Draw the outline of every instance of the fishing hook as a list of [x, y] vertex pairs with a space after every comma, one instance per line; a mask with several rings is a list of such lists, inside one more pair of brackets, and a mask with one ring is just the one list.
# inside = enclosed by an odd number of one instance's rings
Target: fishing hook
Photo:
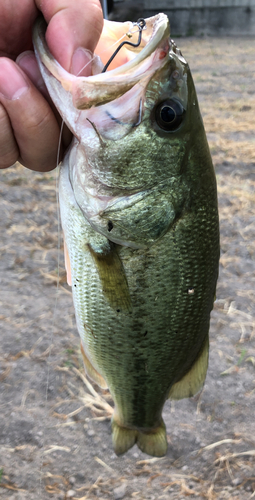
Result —
[[110, 64], [119, 51], [123, 46], [125, 44], [129, 45], [133, 47], [137, 47], [140, 45], [142, 37], [142, 33], [143, 29], [146, 29], [146, 23], [145, 19], [141, 18], [140, 17], [136, 23], [133, 23], [133, 26], [137, 26], [139, 30], [138, 42], [137, 43], [133, 43], [128, 41], [123, 41], [118, 47], [112, 55], [104, 67], [102, 71], [102, 73], [106, 72], [107, 69]]

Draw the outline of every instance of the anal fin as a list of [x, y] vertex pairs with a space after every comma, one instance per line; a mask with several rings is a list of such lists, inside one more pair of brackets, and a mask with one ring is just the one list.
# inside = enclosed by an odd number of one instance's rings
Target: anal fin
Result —
[[195, 395], [202, 387], [204, 383], [206, 376], [208, 365], [209, 343], [209, 339], [208, 334], [201, 348], [197, 358], [193, 364], [191, 368], [184, 376], [181, 380], [176, 383], [172, 386], [168, 397], [176, 400], [191, 397]]
[[86, 372], [90, 379], [96, 383], [97, 385], [103, 389], [107, 389], [109, 387], [104, 379], [97, 371], [93, 366], [86, 355], [83, 346], [81, 342], [81, 351], [85, 368]]

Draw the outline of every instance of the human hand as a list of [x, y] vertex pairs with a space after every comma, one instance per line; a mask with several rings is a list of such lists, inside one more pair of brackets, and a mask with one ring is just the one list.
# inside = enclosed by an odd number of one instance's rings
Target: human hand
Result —
[[[100, 36], [103, 24], [103, 18], [99, 0], [24, 0], [1, 0], [0, 7], [0, 168], [6, 168], [18, 161], [30, 169], [38, 171], [49, 171], [56, 167], [60, 130], [60, 118], [49, 97], [41, 77], [35, 57], [32, 51], [32, 25], [41, 10], [48, 24], [46, 35], [47, 43], [52, 54], [65, 69], [76, 75], [88, 60], [86, 54], [81, 47], [94, 51]], [[62, 139], [62, 151], [66, 148], [71, 139], [70, 133], [65, 133]], [[81, 74], [86, 76], [86, 69]]]

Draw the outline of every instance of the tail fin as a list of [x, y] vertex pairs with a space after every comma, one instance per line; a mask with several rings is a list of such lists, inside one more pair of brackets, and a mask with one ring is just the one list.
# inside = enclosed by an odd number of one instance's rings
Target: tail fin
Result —
[[121, 426], [115, 421], [114, 416], [112, 418], [112, 439], [114, 451], [115, 451], [116, 455], [119, 455], [123, 454], [129, 450], [135, 443], [137, 438], [137, 431], [135, 430], [126, 428]]
[[149, 431], [145, 432], [138, 432], [137, 442], [137, 446], [139, 447], [141, 451], [149, 455], [157, 457], [161, 457], [166, 455], [167, 450], [166, 427], [162, 418], [160, 426]]
[[161, 421], [161, 425], [148, 431], [142, 431], [128, 428], [120, 426], [113, 417], [112, 420], [112, 438], [114, 450], [117, 455], [123, 454], [126, 452], [136, 443], [142, 452], [146, 453], [151, 456], [160, 457], [165, 455], [167, 451], [167, 447], [166, 430], [163, 420]]

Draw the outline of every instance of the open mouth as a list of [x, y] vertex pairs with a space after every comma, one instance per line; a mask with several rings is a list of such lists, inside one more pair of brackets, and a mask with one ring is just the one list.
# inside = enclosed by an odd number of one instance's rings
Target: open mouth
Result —
[[45, 40], [45, 33], [47, 26], [43, 19], [39, 18], [34, 29], [34, 39], [35, 51], [40, 65], [46, 68], [47, 72], [60, 82], [63, 88], [71, 93], [74, 106], [79, 109], [86, 109], [99, 104], [103, 104], [119, 97], [129, 90], [139, 81], [149, 79], [162, 64], [167, 56], [169, 49], [169, 24], [167, 16], [162, 13], [145, 20], [146, 24], [142, 31], [141, 42], [136, 46], [125, 43], [113, 59], [106, 71], [102, 73], [103, 69], [121, 42], [130, 42], [137, 45], [139, 34], [138, 24], [129, 22], [123, 23], [117, 23], [105, 20], [103, 31], [95, 51], [95, 55], [100, 57], [101, 63], [101, 70], [98, 69], [100, 65], [92, 65], [92, 76], [86, 77], [73, 75], [62, 68], [50, 53]]
[[[160, 14], [146, 20], [140, 19], [135, 23], [129, 22], [119, 23], [108, 21], [104, 21], [104, 27], [98, 44], [94, 53], [100, 57], [104, 65], [109, 61], [115, 49], [120, 44], [125, 44], [113, 59], [109, 66], [109, 70], [114, 70], [119, 69], [115, 74], [123, 73], [122, 71], [128, 72], [138, 65], [153, 53], [157, 49], [161, 49], [158, 59], [163, 59], [167, 51], [167, 46], [163, 47], [161, 42], [170, 35], [169, 31], [168, 22], [165, 15]], [[120, 68], [125, 64], [125, 68]], [[141, 32], [141, 38], [138, 37]]]

